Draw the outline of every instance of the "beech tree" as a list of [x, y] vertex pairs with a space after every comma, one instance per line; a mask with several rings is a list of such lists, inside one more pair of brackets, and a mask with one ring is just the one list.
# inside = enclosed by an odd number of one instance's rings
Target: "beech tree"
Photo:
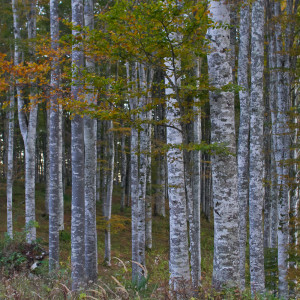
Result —
[[[84, 259], [83, 259], [85, 251], [84, 242], [85, 225], [84, 178], [84, 164], [85, 160], [84, 155], [84, 120], [79, 114], [75, 114], [71, 122], [72, 130], [71, 140], [72, 170], [72, 209], [71, 232], [71, 258], [72, 280], [72, 289], [76, 290], [84, 283], [85, 265]], [[83, 54], [82, 45], [80, 42], [72, 45], [72, 85], [71, 89], [72, 97], [75, 101], [81, 100], [82, 94], [82, 82], [81, 75], [83, 64]], [[83, 0], [72, 0], [72, 21], [73, 25], [72, 34], [75, 40], [80, 40], [80, 32], [78, 28], [83, 26]]]
[[[59, 212], [61, 208], [59, 205], [59, 164], [59, 134], [58, 136], [59, 129], [58, 127], [59, 123], [59, 110], [58, 97], [56, 92], [59, 84], [59, 66], [57, 57], [54, 57], [52, 65], [51, 78], [51, 85], [52, 89], [50, 99], [50, 118], [49, 155], [50, 172], [49, 177], [49, 270], [52, 271], [58, 267], [59, 259], [59, 229], [60, 225]], [[59, 29], [58, 4], [57, 0], [51, 0], [50, 5], [50, 21], [52, 49], [54, 52], [58, 50]]]
[[249, 174], [249, 220], [250, 236], [249, 240], [250, 254], [250, 265], [251, 287], [251, 293], [264, 292], [265, 287], [264, 264], [263, 239], [263, 221], [262, 217], [264, 189], [263, 184], [263, 169], [264, 165], [263, 148], [263, 123], [264, 119], [263, 115], [264, 111], [263, 100], [263, 81], [264, 59], [264, 1], [258, 0], [253, 3], [252, 12], [251, 48], [251, 84], [250, 117], [250, 145]]
[[[118, 217], [127, 223], [127, 216], [131, 213], [131, 255], [121, 249], [123, 258], [132, 262], [132, 289], [128, 287], [129, 298], [142, 290], [148, 293], [148, 261], [155, 263], [149, 269], [163, 268], [170, 281], [165, 293], [175, 299], [198, 298], [207, 293], [206, 284], [211, 275], [206, 261], [210, 239], [204, 241], [202, 253], [200, 240], [213, 225], [214, 249], [212, 275], [212, 289], [223, 289], [224, 297], [234, 289], [251, 290], [252, 296], [269, 292], [284, 299], [297, 298], [297, 262], [299, 198], [298, 184], [299, 144], [298, 74], [292, 71], [298, 62], [297, 1], [250, 1], [232, 2], [226, 0], [193, 2], [188, 0], [176, 3], [172, 0], [139, 2], [118, 1], [114, 4], [75, 0], [71, 4], [50, 0], [50, 19], [46, 20], [48, 12], [47, 4], [32, 2], [22, 3], [12, 0], [13, 20], [13, 55], [0, 53], [0, 95], [5, 101], [2, 106], [9, 110], [6, 121], [7, 133], [0, 133], [0, 166], [6, 166], [0, 174], [1, 178], [7, 177], [7, 233], [13, 238], [12, 198], [13, 171], [21, 180], [25, 179], [25, 226], [28, 243], [34, 243], [35, 235], [34, 184], [48, 182], [44, 196], [49, 200], [49, 270], [53, 275], [59, 266], [59, 231], [64, 228], [63, 212], [70, 213], [63, 205], [63, 184], [72, 185], [71, 222], [71, 263], [72, 289], [75, 293], [87, 283], [93, 283], [97, 293], [98, 279], [98, 256], [106, 262], [105, 270], [114, 264], [112, 254], [115, 250], [114, 211], [116, 200], [122, 211]], [[158, 229], [169, 234], [164, 255], [156, 254]], [[102, 201], [103, 234], [97, 236], [96, 201]], [[116, 294], [111, 286], [107, 288], [101, 275], [101, 287], [114, 297], [124, 288], [117, 277], [113, 279], [118, 285]], [[18, 119], [20, 130], [14, 130], [14, 92], [18, 103]], [[0, 50], [8, 45], [1, 39], [4, 25], [1, 11]], [[201, 288], [201, 258], [204, 265], [204, 288]], [[249, 263], [246, 256], [247, 228], [249, 230]], [[200, 233], [200, 202], [205, 218]], [[160, 260], [169, 254], [169, 270]], [[45, 225], [47, 219], [38, 212], [37, 219]], [[43, 101], [49, 102], [48, 112], [39, 110], [47, 106]], [[25, 162], [25, 173], [17, 171]], [[65, 230], [69, 230], [69, 220], [67, 216]], [[59, 24], [58, 10], [64, 21]], [[44, 133], [48, 125], [48, 142]], [[50, 20], [50, 40], [47, 34]], [[245, 280], [250, 272], [250, 284]], [[68, 11], [72, 7], [72, 21]], [[38, 10], [43, 17], [36, 17]]]
[[210, 92], [211, 143], [225, 144], [231, 154], [227, 155], [221, 154], [212, 156], [212, 177], [214, 209], [214, 258], [213, 281], [214, 286], [219, 287], [224, 285], [235, 286], [239, 286], [239, 227], [238, 220], [239, 216], [237, 188], [237, 164], [234, 156], [236, 152], [235, 137], [234, 96], [232, 92], [226, 92], [221, 90], [232, 82], [232, 70], [230, 64], [230, 54], [227, 49], [230, 49], [230, 32], [227, 26], [230, 22], [230, 11], [228, 1], [210, 1], [210, 11], [213, 22], [220, 25], [216, 27], [210, 27], [207, 34], [210, 41], [210, 50], [208, 56], [208, 68], [210, 84], [216, 90]]
[[[96, 218], [96, 183], [97, 161], [97, 149], [96, 145], [97, 131], [97, 120], [85, 115], [84, 122], [84, 132], [85, 154], [85, 267], [87, 279], [89, 281], [95, 281], [97, 278], [98, 269], [97, 250], [97, 241]], [[84, 22], [86, 27], [90, 30], [94, 30], [94, 5], [93, 0], [85, 1], [84, 6]], [[92, 85], [88, 85], [86, 97], [89, 104], [93, 104], [96, 102], [94, 88]], [[91, 57], [86, 57], [85, 62], [87, 70], [92, 74], [95, 70], [95, 63]]]
[[249, 96], [248, 75], [249, 65], [248, 61], [249, 53], [250, 13], [250, 6], [248, 1], [243, 1], [240, 13], [240, 29], [239, 34], [240, 38], [238, 64], [238, 84], [243, 90], [239, 91], [240, 109], [240, 123], [239, 128], [238, 151], [238, 185], [239, 207], [239, 229], [240, 251], [240, 274], [241, 288], [245, 289], [245, 267], [247, 232], [247, 212], [249, 192], [249, 128], [250, 115], [249, 112]]

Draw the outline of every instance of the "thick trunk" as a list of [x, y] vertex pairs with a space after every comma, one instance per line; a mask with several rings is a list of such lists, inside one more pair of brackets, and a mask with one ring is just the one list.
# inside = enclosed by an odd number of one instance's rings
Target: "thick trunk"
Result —
[[[210, 93], [211, 133], [211, 143], [224, 143], [232, 154], [226, 155], [225, 154], [213, 155], [211, 160], [212, 166], [212, 178], [214, 209], [214, 253], [213, 282], [214, 286], [218, 288], [224, 285], [231, 286], [239, 286], [239, 213], [237, 183], [237, 163], [234, 154], [236, 153], [235, 134], [234, 105], [234, 96], [232, 92], [215, 91]], [[215, 88], [219, 89], [228, 84], [232, 83], [232, 71], [230, 65], [230, 54], [227, 50], [230, 48], [229, 29], [226, 27], [209, 28], [208, 35], [211, 41], [211, 51], [208, 56], [208, 65], [210, 84]], [[211, 1], [210, 13], [213, 21], [222, 24], [230, 24], [229, 11], [229, 7], [226, 1]]]
[[[138, 273], [139, 269], [137, 264], [138, 260], [138, 232], [137, 228], [138, 224], [138, 212], [139, 190], [139, 185], [138, 166], [139, 168], [138, 159], [139, 146], [138, 139], [138, 132], [137, 128], [133, 125], [131, 129], [130, 149], [131, 147], [130, 168], [130, 185], [131, 201], [132, 237], [132, 281], [135, 285], [138, 280]], [[131, 69], [129, 63], [126, 63], [127, 75], [128, 81], [132, 80], [133, 82], [137, 82], [137, 68], [136, 64], [133, 64], [132, 69], [132, 77], [130, 73]], [[130, 109], [133, 110], [137, 108], [137, 99], [134, 97], [130, 97]], [[135, 117], [133, 114], [132, 119], [134, 123]]]
[[[96, 218], [96, 183], [97, 161], [97, 121], [88, 116], [84, 116], [84, 132], [85, 154], [85, 262], [86, 278], [88, 282], [96, 280], [98, 271], [97, 258], [97, 241]], [[94, 7], [93, 0], [87, 0], [84, 5], [84, 14], [85, 26], [92, 30], [94, 29]], [[87, 86], [87, 91], [86, 98], [89, 104], [96, 104], [93, 86]], [[92, 58], [86, 57], [86, 65], [87, 71], [94, 72], [95, 64]]]
[[[85, 160], [84, 153], [84, 119], [79, 115], [75, 115], [71, 122], [71, 134], [72, 178], [72, 208], [71, 231], [71, 258], [72, 280], [72, 290], [78, 290], [85, 280], [84, 277], [85, 272], [84, 271], [85, 263], [83, 258], [85, 253], [84, 235], [85, 229], [85, 222], [84, 179], [84, 164]], [[73, 76], [71, 89], [72, 95], [72, 99], [76, 101], [80, 100], [82, 89], [82, 83], [80, 78], [81, 74], [81, 69], [83, 65], [83, 53], [81, 44], [77, 44], [72, 46], [72, 56]], [[72, 0], [72, 22], [74, 26], [83, 26], [83, 0]], [[77, 29], [73, 29], [72, 34], [76, 39], [80, 34]]]
[[178, 120], [178, 116], [180, 116], [180, 111], [176, 104], [179, 100], [174, 98], [174, 94], [176, 94], [180, 85], [180, 79], [176, 77], [176, 70], [181, 67], [179, 61], [172, 63], [171, 59], [166, 59], [165, 64], [167, 69], [166, 73], [167, 77], [165, 80], [167, 86], [166, 91], [167, 103], [166, 116], [168, 124], [167, 131], [167, 144], [174, 145], [169, 148], [167, 153], [168, 177], [168, 190], [170, 214], [170, 258], [169, 262], [170, 278], [170, 283], [171, 289], [175, 294], [177, 298], [181, 298], [182, 290], [189, 291], [191, 278], [190, 274], [188, 248], [187, 208], [184, 177], [184, 168], [183, 151], [177, 146], [183, 144], [182, 127]]
[[249, 124], [250, 120], [249, 109], [249, 88], [248, 84], [249, 64], [249, 55], [250, 23], [250, 7], [248, 1], [243, 1], [240, 14], [240, 38], [238, 64], [238, 85], [243, 88], [239, 93], [240, 105], [240, 120], [238, 146], [238, 186], [239, 208], [239, 220], [240, 258], [240, 288], [245, 289], [245, 261], [247, 234], [247, 216], [248, 208], [249, 186]]
[[264, 261], [263, 236], [263, 221], [262, 216], [264, 192], [263, 179], [264, 158], [263, 155], [263, 128], [264, 116], [263, 93], [264, 50], [264, 2], [261, 0], [256, 0], [253, 5], [252, 10], [251, 52], [251, 88], [250, 111], [250, 139], [249, 184], [249, 221], [250, 237], [249, 241], [250, 253], [250, 264], [251, 290], [252, 294], [259, 292], [264, 292], [265, 288]]

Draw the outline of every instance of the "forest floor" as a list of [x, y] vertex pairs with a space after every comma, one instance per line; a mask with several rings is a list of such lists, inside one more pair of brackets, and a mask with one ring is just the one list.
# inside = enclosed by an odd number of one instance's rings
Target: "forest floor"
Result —
[[[101, 213], [101, 204], [97, 203], [99, 281], [94, 285], [83, 290], [76, 294], [70, 292], [71, 283], [70, 276], [70, 248], [71, 236], [70, 232], [71, 220], [71, 189], [67, 187], [64, 199], [65, 203], [64, 213], [65, 227], [60, 234], [60, 271], [50, 277], [48, 273], [48, 258], [43, 259], [37, 268], [31, 271], [32, 263], [27, 258], [29, 250], [25, 253], [23, 248], [29, 247], [24, 245], [24, 214], [25, 210], [24, 195], [24, 182], [14, 182], [13, 209], [14, 231], [19, 232], [15, 237], [15, 242], [5, 240], [6, 224], [6, 208], [5, 183], [0, 190], [0, 215], [2, 220], [0, 227], [0, 299], [137, 299], [172, 299], [168, 292], [169, 274], [168, 267], [169, 245], [169, 228], [168, 217], [164, 218], [156, 216], [153, 217], [153, 249], [146, 252], [146, 265], [148, 273], [148, 280], [142, 286], [136, 287], [131, 284], [131, 231], [130, 208], [126, 208], [124, 212], [120, 212], [120, 198], [117, 186], [114, 193], [112, 212], [111, 230], [112, 250], [112, 265], [108, 266], [103, 263], [104, 255], [104, 220]], [[213, 222], [208, 222], [205, 217], [201, 217], [202, 286], [200, 293], [200, 299], [251, 299], [249, 291], [241, 293], [237, 290], [226, 290], [218, 293], [211, 288], [211, 283], [213, 260]], [[45, 211], [45, 186], [37, 184], [36, 191], [36, 212], [38, 247], [33, 248], [32, 252], [48, 252], [48, 217]], [[267, 296], [260, 299], [277, 299], [272, 296]], [[6, 257], [1, 253], [5, 247]]]

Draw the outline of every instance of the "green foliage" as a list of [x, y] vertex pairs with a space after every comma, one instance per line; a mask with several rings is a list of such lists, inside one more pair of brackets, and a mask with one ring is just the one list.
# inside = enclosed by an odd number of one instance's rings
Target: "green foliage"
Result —
[[34, 258], [37, 254], [41, 254], [44, 250], [41, 247], [37, 240], [34, 244], [28, 244], [26, 241], [26, 230], [19, 232], [15, 232], [14, 238], [12, 240], [6, 233], [3, 239], [0, 239], [0, 268], [2, 268], [2, 274], [7, 276], [12, 273], [16, 271], [20, 271], [30, 269], [31, 264], [34, 262]]

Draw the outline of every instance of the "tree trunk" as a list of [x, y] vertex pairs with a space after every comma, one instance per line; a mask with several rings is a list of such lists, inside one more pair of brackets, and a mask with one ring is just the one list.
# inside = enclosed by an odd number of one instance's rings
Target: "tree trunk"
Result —
[[10, 103], [8, 115], [9, 123], [8, 136], [7, 159], [7, 233], [11, 239], [12, 237], [13, 239], [13, 224], [12, 209], [13, 187], [13, 165], [14, 159], [13, 161], [14, 145], [14, 112], [15, 104], [14, 93], [14, 89], [13, 85], [10, 89]]
[[[288, 269], [288, 256], [287, 247], [289, 240], [289, 230], [288, 226], [289, 222], [289, 191], [287, 179], [289, 174], [288, 166], [285, 165], [290, 156], [289, 145], [290, 144], [289, 139], [290, 139], [288, 125], [288, 113], [290, 102], [289, 104], [288, 82], [287, 73], [284, 68], [288, 67], [287, 54], [282, 54], [284, 50], [282, 44], [282, 28], [280, 22], [275, 23], [276, 56], [277, 64], [277, 124], [277, 141], [276, 158], [278, 182], [279, 193], [278, 212], [278, 262], [279, 282], [278, 284], [279, 296], [284, 299], [288, 299], [288, 282], [286, 278]], [[274, 5], [275, 17], [279, 17], [281, 13], [280, 2], [276, 1]]]
[[250, 120], [249, 109], [249, 88], [248, 84], [249, 62], [250, 19], [250, 7], [248, 1], [243, 1], [240, 13], [240, 42], [239, 47], [238, 70], [238, 85], [243, 88], [239, 93], [240, 103], [240, 124], [239, 129], [238, 152], [238, 186], [239, 208], [239, 222], [240, 226], [239, 229], [240, 251], [240, 287], [245, 290], [245, 260], [247, 236], [247, 216], [248, 208], [249, 186], [249, 124]]
[[64, 230], [64, 198], [63, 179], [63, 154], [62, 149], [63, 143], [62, 139], [63, 125], [63, 112], [62, 105], [59, 105], [58, 110], [58, 133], [57, 131], [58, 137], [58, 178], [59, 202], [59, 230]]
[[[131, 204], [131, 216], [132, 238], [132, 280], [133, 284], [137, 284], [138, 280], [138, 275], [139, 269], [137, 264], [138, 260], [138, 246], [139, 248], [138, 239], [138, 229], [137, 231], [138, 223], [138, 212], [139, 190], [139, 179], [138, 170], [139, 166], [138, 159], [139, 146], [138, 137], [138, 129], [134, 126], [134, 122], [136, 118], [134, 114], [131, 117], [132, 122], [130, 144], [131, 153], [130, 162], [130, 182]], [[137, 82], [137, 64], [133, 62], [132, 67], [128, 62], [126, 63], [127, 79], [128, 81]], [[130, 111], [137, 109], [137, 98], [130, 95]]]
[[264, 160], [263, 153], [263, 130], [264, 116], [263, 93], [264, 50], [264, 2], [261, 0], [256, 0], [253, 5], [252, 10], [251, 50], [251, 88], [250, 111], [250, 137], [249, 184], [249, 221], [250, 237], [249, 241], [250, 253], [250, 267], [251, 293], [264, 292], [265, 288], [264, 261], [263, 234], [263, 221], [262, 216], [264, 192], [263, 179]]
[[113, 121], [108, 121], [107, 133], [108, 137], [107, 154], [108, 167], [107, 176], [107, 182], [106, 184], [107, 188], [106, 197], [104, 201], [104, 216], [106, 221], [105, 238], [105, 253], [104, 260], [109, 267], [111, 264], [111, 235], [110, 230], [111, 226], [110, 222], [111, 218], [112, 200], [113, 187], [114, 173], [114, 157], [115, 155], [114, 144]]
[[[213, 278], [213, 285], [218, 288], [224, 285], [231, 286], [239, 286], [239, 215], [237, 183], [237, 163], [234, 155], [236, 152], [235, 135], [234, 104], [234, 94], [230, 92], [215, 91], [210, 93], [211, 133], [211, 143], [224, 143], [232, 154], [226, 155], [225, 154], [213, 155], [211, 160], [212, 168], [212, 178], [214, 209], [214, 255]], [[211, 51], [208, 55], [208, 67], [210, 83], [213, 87], [219, 89], [228, 84], [232, 83], [232, 71], [230, 65], [230, 54], [228, 50], [230, 47], [230, 33], [228, 27], [217, 27], [208, 29], [208, 35], [211, 41]], [[222, 24], [230, 24], [229, 9], [229, 5], [224, 1], [211, 1], [210, 13], [213, 21]]]
[[[49, 215], [49, 271], [53, 271], [59, 267], [59, 230], [60, 226], [59, 187], [59, 107], [57, 94], [59, 85], [59, 72], [58, 59], [55, 57], [52, 63], [51, 78], [51, 87], [52, 89], [50, 99], [49, 140]], [[58, 0], [50, 0], [50, 10], [51, 46], [53, 51], [58, 51], [59, 28], [58, 5]]]
[[[180, 67], [179, 61], [173, 63], [171, 59], [165, 59], [166, 75], [165, 82], [167, 86], [166, 91], [167, 103], [166, 116], [168, 124], [167, 131], [167, 144], [171, 144], [174, 147], [169, 148], [167, 153], [168, 177], [168, 190], [170, 214], [170, 258], [169, 262], [170, 278], [170, 285], [171, 289], [175, 294], [177, 298], [182, 297], [182, 292], [189, 292], [191, 279], [189, 266], [188, 243], [187, 212], [187, 205], [185, 189], [184, 174], [184, 168], [183, 151], [179, 148], [174, 146], [182, 145], [183, 143], [182, 127], [177, 118], [180, 114], [180, 110], [176, 105], [177, 99], [172, 95], [177, 94], [181, 79], [176, 77], [176, 72]], [[174, 91], [174, 85], [178, 89]]]
[[125, 148], [126, 144], [126, 137], [124, 133], [123, 133], [121, 137], [121, 190], [122, 188], [121, 195], [121, 203], [120, 210], [123, 211], [124, 211], [125, 207], [126, 187], [127, 177], [127, 156]]
[[[97, 257], [97, 241], [96, 218], [96, 183], [97, 161], [97, 120], [85, 115], [84, 120], [84, 132], [85, 154], [85, 266], [87, 283], [96, 281], [98, 272]], [[94, 5], [93, 0], [87, 0], [84, 4], [84, 17], [85, 25], [90, 30], [94, 30]], [[96, 104], [93, 85], [88, 85], [87, 90], [86, 99], [88, 100], [88, 104]], [[95, 64], [92, 58], [86, 56], [86, 67], [88, 72], [94, 72]]]
[[[201, 189], [201, 152], [197, 150], [193, 150], [191, 154], [192, 158], [192, 176], [191, 180], [192, 188], [192, 222], [190, 222], [190, 235], [191, 271], [192, 285], [194, 291], [198, 291], [201, 283], [201, 258], [200, 235], [200, 211]], [[194, 101], [193, 111], [195, 115], [193, 125], [193, 144], [200, 144], [201, 140], [201, 112], [199, 106], [199, 102], [197, 98], [195, 98]], [[199, 60], [197, 61], [196, 74], [197, 78], [200, 78], [200, 71], [201, 65]]]
[[[71, 259], [72, 281], [72, 289], [77, 290], [82, 286], [85, 280], [84, 277], [85, 262], [83, 258], [85, 253], [84, 235], [85, 229], [85, 217], [84, 172], [85, 159], [84, 154], [84, 120], [80, 115], [76, 114], [71, 122], [71, 139], [72, 173], [72, 208], [71, 231]], [[82, 90], [81, 69], [83, 65], [83, 53], [81, 44], [75, 44], [72, 48], [72, 77], [73, 75], [71, 90], [73, 100], [76, 101], [80, 100]], [[83, 26], [83, 0], [72, 0], [72, 22], [74, 26]], [[80, 36], [80, 32], [75, 27], [72, 31], [73, 38]]]

